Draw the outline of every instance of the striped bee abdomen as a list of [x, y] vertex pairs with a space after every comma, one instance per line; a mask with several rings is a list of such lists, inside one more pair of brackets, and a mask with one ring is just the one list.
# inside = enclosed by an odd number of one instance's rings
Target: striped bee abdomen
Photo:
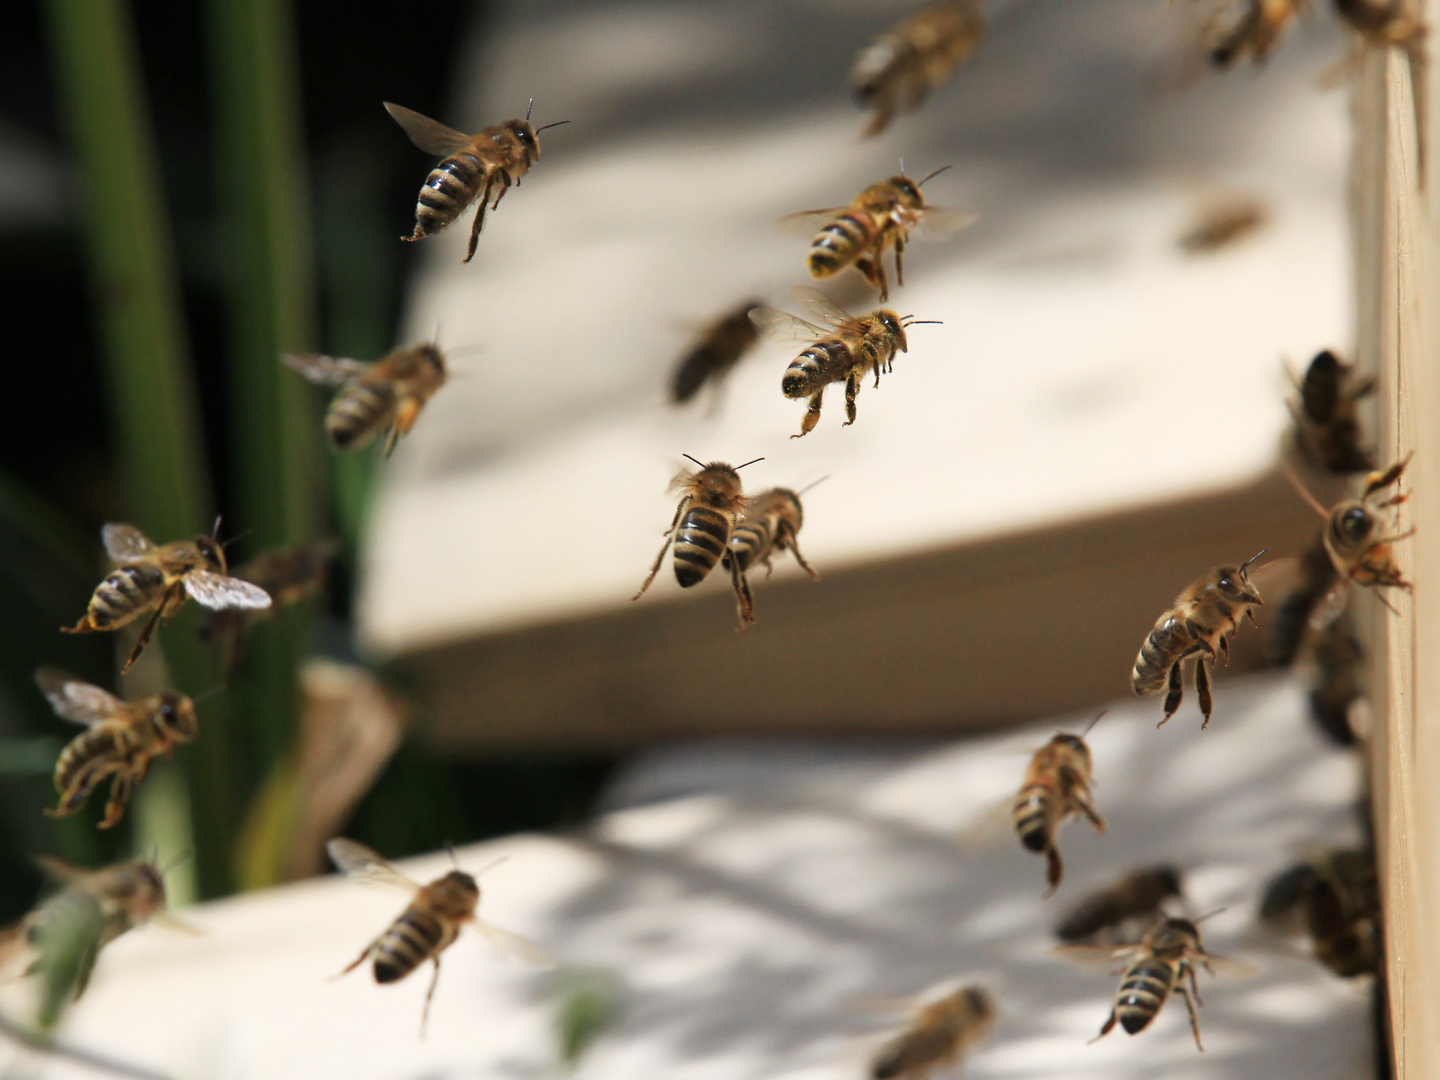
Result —
[[782, 389], [786, 397], [795, 398], [807, 397], [831, 381], [832, 373], [849, 364], [850, 348], [840, 339], [830, 339], [814, 343], [791, 361], [782, 379]]
[[439, 230], [452, 223], [481, 192], [488, 175], [486, 165], [471, 153], [459, 153], [440, 162], [429, 174], [421, 190], [416, 206], [416, 227], [412, 239], [417, 239]]
[[1053, 838], [1051, 825], [1055, 795], [1042, 785], [1032, 783], [1020, 791], [1013, 808], [1014, 826], [1024, 846], [1034, 852], [1042, 852], [1051, 846]]
[[158, 567], [148, 563], [133, 563], [115, 569], [102, 581], [93, 594], [89, 609], [90, 621], [96, 630], [110, 630], [125, 624], [153, 605], [162, 595], [165, 584], [164, 575]]
[[814, 239], [808, 258], [808, 266], [812, 276], [819, 278], [833, 275], [854, 261], [870, 244], [874, 237], [874, 225], [868, 216], [852, 212], [845, 212], [824, 227]]
[[1163, 689], [1170, 669], [1192, 643], [1192, 639], [1182, 620], [1172, 616], [1155, 627], [1147, 637], [1137, 657], [1132, 674], [1132, 687], [1135, 693], [1141, 695], [1158, 693]]
[[1134, 1034], [1144, 1029], [1156, 1016], [1170, 993], [1175, 975], [1171, 964], [1155, 959], [1139, 962], [1127, 972], [1122, 982], [1116, 999], [1115, 1013], [1126, 1033]]
[[326, 430], [336, 447], [343, 450], [355, 445], [389, 423], [393, 416], [396, 402], [394, 389], [389, 382], [362, 382], [352, 383], [333, 399], [325, 417]]
[[730, 539], [726, 556], [727, 560], [733, 560], [741, 571], [746, 571], [757, 561], [765, 557], [773, 544], [773, 531], [770, 518], [766, 517], [756, 520], [746, 521], [736, 528]]
[[389, 928], [375, 947], [374, 974], [378, 983], [394, 982], [403, 978], [427, 960], [437, 955], [442, 950], [446, 934], [441, 922], [429, 912], [412, 907], [403, 913]]
[[676, 533], [674, 544], [674, 567], [677, 580], [682, 587], [688, 588], [703, 580], [714, 567], [725, 552], [731, 531], [731, 519], [717, 510], [703, 506], [694, 506], [687, 511]]

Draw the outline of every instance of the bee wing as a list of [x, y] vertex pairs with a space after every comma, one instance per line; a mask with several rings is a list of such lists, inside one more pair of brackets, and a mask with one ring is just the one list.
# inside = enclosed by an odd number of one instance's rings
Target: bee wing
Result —
[[76, 866], [56, 857], [45, 855], [34, 856], [34, 861], [51, 880], [59, 884], [66, 885], [77, 884], [89, 877], [91, 872]]
[[1350, 581], [1349, 577], [1341, 577], [1316, 605], [1311, 613], [1309, 624], [1314, 631], [1322, 631], [1332, 624], [1344, 611], [1348, 600]]
[[477, 916], [472, 919], [472, 924], [478, 932], [488, 939], [497, 950], [507, 957], [531, 966], [550, 969], [557, 966], [556, 961], [541, 947], [525, 938], [499, 928]]
[[807, 286], [792, 286], [791, 291], [792, 300], [810, 315], [831, 326], [837, 328], [854, 321], [852, 317], [817, 289]]
[[1012, 793], [990, 805], [960, 828], [956, 836], [957, 844], [964, 850], [973, 852], [993, 847], [1001, 843], [1013, 827], [1013, 808], [1015, 797]]
[[1052, 948], [1051, 953], [1077, 966], [1092, 969], [1109, 969], [1116, 975], [1145, 950], [1145, 946], [1141, 942], [1128, 945], [1118, 946], [1102, 946], [1078, 944], [1063, 945]]
[[265, 589], [241, 579], [196, 569], [185, 576], [185, 588], [188, 594], [203, 606], [215, 610], [237, 609], [254, 610], [269, 608], [273, 601]]
[[152, 556], [158, 549], [140, 530], [130, 525], [121, 523], [108, 523], [102, 527], [102, 541], [111, 560], [121, 564], [139, 561]]
[[320, 385], [337, 386], [342, 385], [364, 374], [374, 365], [351, 359], [312, 353], [298, 354], [282, 354], [282, 362], [311, 381]]
[[35, 672], [35, 680], [56, 713], [61, 718], [81, 725], [92, 725], [107, 722], [126, 707], [123, 701], [101, 688], [79, 680], [58, 668], [42, 667]]
[[774, 308], [761, 306], [754, 309], [749, 313], [750, 320], [759, 332], [778, 342], [793, 341], [813, 341], [830, 335], [828, 330], [798, 317]]
[[1262, 973], [1263, 969], [1260, 964], [1231, 957], [1207, 955], [1202, 966], [1212, 974], [1228, 981], [1252, 978]]
[[825, 225], [836, 219], [840, 214], [846, 210], [848, 206], [838, 206], [829, 208], [809, 210], [788, 215], [779, 219], [778, 224], [782, 230], [792, 235], [806, 239], [813, 239]]
[[418, 883], [406, 876], [376, 852], [365, 845], [349, 839], [336, 837], [327, 842], [326, 848], [333, 862], [350, 877], [359, 883], [371, 886], [392, 885], [414, 892], [421, 887]]
[[920, 223], [916, 231], [919, 236], [929, 240], [938, 240], [946, 238], [974, 223], [979, 217], [975, 213], [942, 206], [926, 206], [923, 211]]
[[1295, 586], [1301, 566], [1300, 558], [1292, 557], [1285, 557], [1266, 562], [1248, 573], [1248, 581], [1263, 598], [1269, 595], [1282, 596], [1288, 594]]
[[383, 106], [391, 116], [403, 129], [414, 145], [421, 150], [439, 157], [446, 157], [472, 143], [472, 136], [467, 135], [415, 111], [386, 101]]

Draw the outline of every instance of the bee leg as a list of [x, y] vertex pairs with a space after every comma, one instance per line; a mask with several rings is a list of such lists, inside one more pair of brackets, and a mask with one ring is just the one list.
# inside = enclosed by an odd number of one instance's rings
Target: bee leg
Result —
[[661, 566], [665, 555], [672, 542], [684, 512], [689, 506], [691, 499], [688, 495], [681, 500], [671, 525], [665, 534], [665, 540], [646, 578], [639, 591], [631, 598], [633, 602], [638, 600], [649, 587]]
[[62, 633], [75, 634], [82, 634], [98, 632], [98, 628], [92, 623], [89, 611], [72, 627], [63, 626], [59, 628]]
[[167, 603], [160, 603], [142, 630], [133, 648], [121, 670], [121, 674], [128, 672], [142, 653], [159, 622]]
[[1097, 832], [1104, 833], [1107, 827], [1104, 820], [1095, 809], [1087, 791], [1083, 794], [1077, 793], [1075, 798], [1076, 804], [1084, 815], [1090, 822]]
[[[1187, 962], [1186, 966], [1190, 983], [1190, 987], [1194, 1000], [1197, 1005], [1203, 1006], [1203, 1001], [1199, 993], [1195, 968], [1193, 964]], [[1205, 961], [1207, 970], [1210, 970], [1208, 961]]]
[[1063, 877], [1063, 862], [1057, 846], [1052, 843], [1044, 851], [1046, 862], [1046, 879], [1049, 887], [1042, 896], [1046, 897], [1053, 895], [1057, 889]]
[[382, 934], [367, 945], [357, 958], [340, 972], [330, 977], [329, 981], [335, 981], [352, 971], [366, 961], [373, 953], [384, 935]]
[[860, 388], [861, 378], [859, 372], [852, 371], [846, 382], [845, 403], [847, 418], [843, 426], [848, 426], [854, 422], [856, 417], [856, 396]]
[[814, 429], [820, 417], [824, 391], [823, 387], [809, 399], [807, 411], [802, 421], [801, 431], [797, 434], [790, 437], [793, 438], [802, 437]]
[[820, 581], [820, 575], [810, 567], [798, 549], [797, 537], [787, 524], [783, 528], [784, 544], [792, 553], [799, 564], [813, 581]]
[[98, 828], [110, 829], [120, 822], [129, 799], [134, 780], [132, 772], [122, 771], [116, 774], [111, 786], [111, 793], [107, 803], [105, 816]]
[[80, 771], [66, 790], [60, 793], [59, 803], [54, 809], [44, 808], [44, 814], [53, 818], [66, 817], [79, 811], [88, 800], [95, 787], [105, 774], [102, 772], [103, 762], [97, 762]]
[[1178, 709], [1183, 699], [1183, 679], [1181, 663], [1184, 656], [1176, 659], [1171, 668], [1168, 679], [1168, 692], [1164, 703], [1165, 717], [1157, 724], [1157, 728], [1164, 725]]
[[440, 960], [438, 956], [431, 959], [434, 965], [434, 972], [426, 996], [423, 1008], [420, 1029], [420, 1037], [424, 1039], [428, 1022], [428, 1015], [435, 990], [437, 986], [440, 972]]
[[1201, 1039], [1198, 1021], [1198, 1015], [1195, 1001], [1192, 997], [1189, 987], [1177, 981], [1176, 989], [1183, 999], [1187, 1007], [1193, 1037], [1198, 1050], [1203, 1052], [1204, 1048]]
[[897, 236], [895, 248], [895, 262], [897, 281], [897, 285], [903, 286], [903, 252], [905, 245], [904, 235], [902, 233]]
[[1112, 1011], [1098, 1034], [1087, 1043], [1092, 1044], [1107, 1035], [1115, 1026], [1117, 1022], [1117, 1015], [1112, 1007]]
[[1203, 656], [1197, 658], [1195, 673], [1195, 682], [1201, 710], [1205, 718], [1202, 724], [1202, 730], [1208, 727], [1213, 707], [1207, 658]]
[[737, 612], [739, 620], [737, 631], [742, 630], [755, 621], [753, 597], [745, 574], [739, 567], [738, 560], [731, 559], [730, 566], [733, 587], [737, 602]]
[[481, 232], [487, 207], [488, 189], [488, 184], [486, 190], [482, 194], [472, 226], [467, 249], [467, 254], [461, 263], [467, 263], [472, 260], [478, 245], [478, 239]]

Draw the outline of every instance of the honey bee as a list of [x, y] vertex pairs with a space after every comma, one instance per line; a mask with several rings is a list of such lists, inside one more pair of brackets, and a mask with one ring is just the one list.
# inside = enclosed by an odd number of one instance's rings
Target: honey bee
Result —
[[1132, 674], [1132, 688], [1137, 695], [1157, 694], [1168, 685], [1164, 717], [1157, 726], [1162, 726], [1178, 709], [1183, 697], [1182, 662], [1197, 653], [1194, 680], [1204, 720], [1202, 730], [1209, 725], [1212, 709], [1209, 667], [1220, 653], [1229, 658], [1228, 636], [1239, 630], [1240, 620], [1247, 617], [1254, 623], [1253, 607], [1265, 603], [1249, 578], [1249, 567], [1263, 554], [1263, 550], [1241, 565], [1217, 567], [1183, 591], [1156, 623], [1140, 649]]
[[465, 925], [471, 925], [505, 954], [535, 966], [553, 966], [553, 962], [537, 945], [481, 920], [476, 911], [482, 893], [476, 879], [505, 859], [497, 859], [472, 876], [456, 868], [424, 886], [412, 880], [371, 849], [353, 840], [335, 837], [326, 848], [336, 865], [364, 885], [395, 885], [414, 894], [409, 905], [337, 978], [349, 973], [373, 956], [373, 973], [378, 984], [398, 982], [427, 961], [434, 963], [434, 973], [425, 1000], [420, 1029], [423, 1038], [432, 997], [438, 982], [441, 954], [454, 942]]
[[1071, 817], [1084, 815], [1099, 834], [1105, 832], [1106, 824], [1094, 808], [1090, 786], [1093, 782], [1091, 753], [1084, 737], [1100, 718], [1101, 712], [1081, 736], [1060, 732], [1032, 756], [1022, 785], [1013, 802], [1011, 819], [1024, 848], [1046, 857], [1047, 897], [1055, 892], [1063, 878], [1063, 862], [1055, 842], [1060, 826]]
[[814, 239], [806, 263], [813, 278], [828, 278], [853, 265], [878, 290], [881, 303], [888, 299], [888, 285], [884, 264], [885, 249], [894, 247], [897, 283], [903, 286], [903, 252], [911, 232], [923, 222], [925, 235], [938, 240], [976, 221], [975, 215], [939, 206], [927, 206], [921, 192], [922, 184], [951, 167], [943, 166], [917, 182], [902, 174], [867, 187], [848, 205], [800, 212], [783, 218], [781, 224], [794, 234]]
[[696, 344], [681, 360], [673, 374], [670, 386], [670, 397], [673, 404], [683, 404], [691, 400], [707, 382], [717, 386], [758, 340], [758, 332], [749, 318], [749, 311], [762, 303], [758, 300], [748, 300], [724, 315], [705, 330]]
[[54, 784], [60, 796], [59, 806], [45, 812], [52, 817], [66, 817], [79, 811], [99, 784], [111, 779], [110, 795], [101, 829], [111, 828], [120, 821], [133, 788], [143, 781], [152, 759], [158, 756], [170, 757], [176, 745], [193, 740], [199, 732], [194, 705], [188, 696], [174, 691], [125, 702], [99, 687], [80, 681], [57, 669], [42, 666], [35, 674], [36, 681], [59, 718], [88, 727], [62, 750], [55, 765]]
[[[672, 479], [669, 490], [682, 495], [672, 523], [666, 532], [665, 541], [641, 588], [631, 599], [636, 602], [646, 591], [661, 567], [666, 553], [673, 541], [675, 574], [681, 588], [689, 588], [703, 580], [726, 553], [730, 539], [748, 504], [743, 494], [738, 470], [765, 459], [758, 458], [735, 467], [723, 462], [702, 463], [687, 454], [686, 458], [700, 466], [699, 472], [682, 471]], [[746, 604], [738, 564], [731, 560], [732, 585], [742, 610], [742, 623], [753, 621], [753, 612]]]
[[1167, 917], [1147, 933], [1140, 943], [1112, 950], [1115, 957], [1131, 957], [1123, 972], [1111, 1013], [1092, 1043], [1105, 1036], [1119, 1023], [1131, 1036], [1145, 1029], [1159, 1013], [1171, 993], [1177, 992], [1186, 1003], [1192, 1032], [1197, 1049], [1203, 1051], [1198, 1022], [1197, 1006], [1201, 1004], [1194, 970], [1198, 965], [1214, 975], [1214, 963], [1220, 959], [1204, 952], [1198, 925], [1202, 920]]
[[893, 310], [882, 308], [857, 318], [848, 315], [817, 290], [799, 285], [790, 290], [794, 301], [827, 325], [823, 326], [766, 306], [752, 311], [750, 317], [761, 331], [775, 331], [778, 340], [808, 340], [813, 343], [790, 363], [781, 382], [785, 396], [792, 399], [808, 398], [808, 408], [796, 439], [810, 432], [818, 424], [825, 387], [832, 382], [845, 382], [847, 420], [844, 427], [854, 422], [856, 414], [855, 399], [867, 369], [873, 373], [877, 387], [881, 371], [891, 371], [895, 353], [909, 351], [905, 329], [914, 324], [940, 322], [898, 316]]
[[1427, 28], [1421, 8], [1410, 0], [1334, 0], [1335, 10], [1345, 24], [1362, 36], [1368, 43], [1385, 46], [1394, 45], [1410, 47], [1417, 45], [1427, 35]]
[[994, 1022], [996, 1011], [991, 995], [981, 987], [963, 988], [918, 1009], [907, 1029], [884, 1044], [877, 1052], [870, 1065], [871, 1080], [921, 1080], [935, 1071], [952, 1066], [963, 1052], [973, 1047], [985, 1038]]
[[1268, 58], [1291, 23], [1308, 4], [1310, 0], [1241, 0], [1224, 4], [1207, 23], [1204, 34], [1205, 48], [1211, 64], [1218, 69], [1228, 69], [1248, 55], [1254, 64], [1261, 64]]
[[946, 83], [957, 67], [971, 56], [986, 34], [987, 24], [981, 5], [971, 2], [945, 2], [929, 5], [884, 33], [858, 55], [849, 75], [859, 105], [874, 111], [863, 133], [868, 138], [883, 132], [897, 113], [916, 110], [931, 91]]
[[263, 588], [272, 597], [272, 608], [252, 613], [229, 611], [206, 612], [196, 628], [202, 642], [219, 646], [224, 654], [227, 668], [235, 666], [241, 633], [250, 622], [262, 619], [275, 611], [297, 603], [318, 592], [324, 584], [327, 566], [338, 550], [338, 544], [333, 539], [269, 549], [236, 569], [234, 576]]
[[803, 522], [803, 511], [799, 496], [815, 484], [811, 484], [798, 493], [786, 488], [769, 489], [749, 500], [743, 517], [732, 533], [723, 559], [725, 567], [735, 574], [743, 595], [738, 601], [742, 628], [748, 624], [744, 614], [749, 611], [753, 622], [753, 601], [748, 584], [747, 571], [755, 564], [765, 565], [768, 575], [772, 570], [771, 557], [788, 549], [812, 580], [817, 581], [821, 578], [807, 563], [798, 549], [798, 533]]
[[1349, 619], [1342, 616], [1316, 635], [1311, 649], [1316, 668], [1316, 679], [1308, 698], [1312, 718], [1316, 724], [1333, 742], [1343, 746], [1355, 745], [1356, 736], [1349, 721], [1353, 704], [1362, 697], [1361, 666], [1365, 652], [1356, 637]]
[[1316, 467], [1332, 474], [1343, 475], [1369, 471], [1374, 467], [1373, 455], [1361, 445], [1356, 403], [1377, 389], [1374, 379], [1357, 379], [1354, 368], [1344, 364], [1329, 350], [1323, 350], [1315, 356], [1298, 385], [1299, 405], [1288, 403], [1294, 420], [1294, 445], [1303, 459]]
[[473, 201], [480, 200], [463, 262], [468, 263], [475, 253], [490, 196], [494, 192], [494, 202], [488, 207], [495, 210], [513, 182], [516, 186], [541, 155], [538, 133], [570, 121], [555, 122], [536, 129], [529, 124], [530, 109], [524, 120], [512, 119], [469, 136], [402, 106], [387, 102], [383, 106], [419, 150], [444, 158], [430, 173], [417, 199], [415, 231], [403, 240], [416, 241], [444, 228], [456, 220]]
[[1174, 866], [1162, 865], [1132, 871], [1105, 888], [1087, 896], [1077, 903], [1058, 925], [1055, 932], [1062, 941], [1075, 942], [1092, 939], [1106, 931], [1119, 932], [1124, 925], [1138, 919], [1152, 925], [1166, 900], [1183, 897], [1180, 874]]
[[1264, 227], [1268, 217], [1264, 204], [1255, 199], [1235, 197], [1215, 203], [1202, 210], [1177, 241], [1179, 248], [1187, 254], [1209, 254], [1241, 241]]
[[1317, 605], [1329, 592], [1337, 580], [1337, 574], [1321, 535], [1316, 537], [1299, 558], [1297, 574], [1271, 620], [1267, 640], [1268, 660], [1275, 666], [1288, 667], [1294, 663], [1305, 637], [1311, 615]]
[[147, 612], [153, 612], [120, 672], [127, 672], [142, 653], [160, 619], [171, 620], [190, 596], [206, 608], [256, 610], [271, 606], [271, 597], [257, 585], [228, 576], [225, 554], [214, 533], [158, 547], [131, 525], [111, 523], [102, 528], [102, 539], [108, 555], [117, 566], [96, 588], [84, 616], [72, 627], [61, 627], [62, 632], [79, 634], [117, 630]]
[[386, 433], [385, 454], [388, 458], [401, 436], [409, 433], [424, 406], [445, 383], [448, 375], [444, 353], [432, 343], [398, 349], [371, 363], [319, 354], [285, 354], [283, 362], [315, 384], [340, 387], [327, 410], [324, 426], [334, 446], [341, 451], [364, 448], [378, 433]]
[[1337, 580], [1315, 606], [1310, 617], [1310, 627], [1322, 631], [1344, 611], [1351, 583], [1376, 589], [1375, 595], [1392, 610], [1396, 610], [1379, 588], [1399, 588], [1409, 591], [1412, 587], [1395, 564], [1390, 544], [1414, 535], [1414, 529], [1388, 536], [1377, 536], [1384, 524], [1375, 511], [1399, 505], [1409, 498], [1404, 494], [1395, 494], [1382, 501], [1371, 503], [1384, 489], [1397, 483], [1408, 464], [1408, 457], [1385, 470], [1369, 473], [1360, 499], [1344, 501], [1327, 511], [1287, 467], [1286, 473], [1299, 494], [1326, 522], [1322, 535], [1325, 548], [1336, 570]]
[[1330, 850], [1290, 868], [1275, 877], [1268, 886], [1261, 905], [1261, 918], [1272, 925], [1283, 925], [1298, 911], [1306, 934], [1310, 937], [1315, 958], [1336, 974], [1348, 979], [1377, 970], [1380, 952], [1380, 900], [1373, 854], [1354, 850]]

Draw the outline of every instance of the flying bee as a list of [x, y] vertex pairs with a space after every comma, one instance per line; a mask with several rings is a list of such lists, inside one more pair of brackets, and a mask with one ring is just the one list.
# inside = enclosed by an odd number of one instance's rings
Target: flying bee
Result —
[[1368, 471], [1374, 468], [1373, 454], [1361, 445], [1359, 421], [1355, 411], [1357, 402], [1376, 390], [1374, 379], [1358, 379], [1352, 366], [1343, 364], [1331, 350], [1323, 350], [1315, 356], [1298, 385], [1299, 404], [1289, 403], [1294, 423], [1293, 445], [1305, 461], [1331, 474], [1344, 475]]
[[1179, 238], [1177, 244], [1184, 253], [1192, 255], [1213, 253], [1238, 242], [1264, 228], [1268, 217], [1264, 204], [1255, 199], [1236, 196], [1203, 207]]
[[1203, 46], [1212, 66], [1220, 70], [1228, 69], [1248, 56], [1257, 66], [1267, 60], [1285, 32], [1310, 0], [1241, 0], [1222, 5], [1207, 23], [1202, 38]]
[[819, 420], [825, 387], [832, 382], [845, 382], [847, 420], [844, 427], [854, 422], [856, 414], [855, 399], [866, 371], [873, 371], [876, 387], [881, 373], [891, 371], [896, 353], [909, 351], [905, 329], [914, 324], [940, 322], [936, 320], [919, 320], [882, 308], [857, 318], [847, 314], [816, 289], [796, 285], [791, 291], [793, 300], [826, 325], [821, 325], [775, 309], [762, 307], [751, 311], [750, 317], [761, 331], [775, 331], [778, 340], [808, 340], [813, 343], [789, 364], [782, 380], [782, 392], [790, 399], [808, 399], [808, 408], [796, 439], [812, 431]]
[[731, 569], [742, 592], [737, 598], [742, 629], [748, 624], [744, 614], [749, 610], [753, 622], [753, 601], [748, 584], [747, 571], [755, 564], [765, 565], [768, 575], [772, 570], [771, 557], [788, 549], [812, 580], [819, 581], [819, 576], [804, 559], [798, 548], [798, 533], [803, 523], [803, 510], [799, 496], [816, 484], [812, 484], [798, 493], [787, 488], [770, 489], [748, 500], [744, 515], [732, 534], [723, 558], [725, 567]]
[[1165, 715], [1157, 726], [1162, 726], [1178, 709], [1183, 697], [1182, 662], [1196, 654], [1194, 681], [1204, 719], [1202, 730], [1208, 726], [1212, 711], [1209, 667], [1221, 653], [1229, 659], [1229, 635], [1238, 631], [1242, 617], [1254, 622], [1253, 607], [1264, 603], [1249, 576], [1249, 567], [1264, 553], [1264, 549], [1242, 565], [1217, 567], [1183, 591], [1171, 607], [1160, 616], [1140, 649], [1132, 673], [1132, 688], [1137, 695], [1154, 695], [1169, 686], [1164, 705]]
[[680, 361], [673, 373], [670, 385], [670, 398], [673, 404], [683, 404], [695, 397], [706, 383], [718, 385], [758, 340], [758, 332], [749, 318], [749, 311], [762, 303], [758, 300], [748, 300], [725, 314], [706, 329], [692, 348]]
[[1091, 753], [1084, 737], [1100, 718], [1101, 712], [1081, 736], [1060, 732], [1032, 756], [1022, 785], [1012, 804], [1012, 818], [1016, 832], [1025, 848], [1046, 857], [1047, 897], [1055, 892], [1063, 878], [1063, 863], [1056, 842], [1059, 827], [1071, 817], [1082, 815], [1088, 819], [1097, 832], [1104, 833], [1107, 825], [1094, 808], [1090, 787], [1093, 782]]
[[60, 796], [59, 806], [45, 812], [52, 817], [66, 817], [79, 811], [99, 784], [111, 779], [110, 795], [100, 829], [111, 828], [120, 821], [133, 788], [143, 781], [152, 759], [158, 756], [170, 757], [176, 745], [193, 740], [199, 732], [194, 705], [188, 696], [174, 691], [125, 702], [99, 687], [81, 681], [54, 668], [42, 667], [35, 674], [36, 681], [59, 718], [88, 727], [62, 750], [55, 765], [54, 784]]
[[940, 239], [974, 222], [976, 215], [938, 206], [927, 206], [921, 193], [922, 185], [951, 166], [943, 166], [917, 182], [902, 174], [866, 187], [849, 205], [799, 212], [782, 219], [781, 224], [794, 234], [814, 239], [806, 263], [813, 278], [830, 278], [852, 265], [879, 291], [882, 304], [889, 297], [884, 262], [885, 249], [894, 247], [897, 283], [903, 286], [903, 252], [911, 232], [923, 223], [925, 236]]
[[120, 672], [127, 672], [143, 651], [160, 619], [171, 620], [184, 604], [187, 595], [211, 610], [237, 609], [258, 610], [271, 606], [271, 597], [256, 585], [227, 575], [226, 554], [214, 534], [157, 546], [132, 525], [112, 523], [104, 525], [101, 537], [110, 559], [118, 565], [96, 588], [84, 616], [72, 627], [61, 627], [63, 632], [76, 634], [118, 630], [145, 613], [153, 611]]
[[1182, 898], [1181, 873], [1172, 865], [1161, 865], [1132, 871], [1105, 888], [1085, 897], [1074, 906], [1056, 928], [1056, 936], [1065, 942], [1077, 942], [1092, 939], [1107, 931], [1119, 933], [1126, 924], [1138, 920], [1152, 925], [1167, 900]]
[[1303, 929], [1310, 938], [1315, 958], [1336, 974], [1347, 979], [1376, 971], [1380, 953], [1380, 898], [1373, 854], [1356, 850], [1327, 850], [1278, 874], [1268, 885], [1260, 909], [1261, 918], [1275, 928], [1286, 928], [1298, 912]]
[[1351, 583], [1376, 589], [1375, 595], [1392, 610], [1396, 610], [1378, 589], [1399, 588], [1408, 591], [1412, 588], [1394, 561], [1391, 544], [1414, 534], [1414, 529], [1388, 536], [1379, 535], [1385, 524], [1375, 511], [1399, 505], [1409, 498], [1404, 494], [1395, 494], [1383, 500], [1373, 502], [1384, 490], [1398, 482], [1409, 461], [1408, 457], [1384, 470], [1369, 473], [1360, 499], [1344, 501], [1327, 511], [1287, 467], [1286, 473], [1299, 494], [1326, 522], [1322, 535], [1325, 547], [1337, 573], [1337, 580], [1315, 606], [1310, 617], [1310, 627], [1322, 631], [1344, 611]]
[[916, 110], [930, 92], [947, 82], [957, 67], [971, 56], [986, 34], [987, 24], [981, 5], [971, 2], [945, 2], [929, 5], [884, 33], [859, 54], [849, 74], [859, 105], [873, 111], [863, 135], [871, 138], [886, 129], [896, 113]]
[[529, 123], [529, 108], [525, 120], [512, 119], [474, 135], [464, 134], [403, 106], [385, 102], [384, 107], [419, 150], [444, 158], [428, 175], [416, 205], [416, 226], [411, 236], [401, 238], [412, 242], [439, 231], [454, 222], [472, 202], [479, 201], [464, 263], [473, 259], [492, 191], [495, 199], [488, 209], [496, 209], [512, 183], [516, 186], [541, 155], [538, 133], [570, 121], [555, 122], [536, 129]]
[[537, 945], [483, 921], [476, 912], [482, 894], [476, 879], [505, 859], [497, 859], [473, 876], [456, 868], [424, 886], [412, 880], [371, 849], [353, 840], [336, 838], [329, 841], [326, 848], [336, 865], [364, 885], [395, 885], [414, 894], [409, 905], [337, 978], [350, 972], [373, 956], [373, 973], [378, 984], [397, 982], [429, 960], [435, 968], [425, 1000], [420, 1030], [423, 1038], [432, 997], [438, 982], [441, 954], [454, 942], [465, 925], [471, 925], [505, 954], [534, 966], [551, 967], [554, 963]]
[[[666, 532], [664, 543], [639, 591], [631, 599], [637, 601], [648, 588], [661, 567], [666, 552], [674, 543], [674, 571], [681, 588], [689, 588], [704, 579], [726, 553], [730, 539], [747, 506], [737, 470], [765, 459], [759, 458], [735, 467], [723, 462], [704, 464], [687, 454], [688, 459], [701, 467], [698, 472], [681, 471], [671, 482], [669, 491], [682, 494], [672, 524]], [[753, 621], [753, 611], [745, 605], [738, 563], [729, 560], [733, 588], [742, 605], [742, 622]]]
[[326, 431], [337, 450], [362, 449], [377, 433], [386, 432], [385, 455], [391, 455], [400, 436], [408, 434], [426, 403], [447, 381], [445, 354], [433, 343], [399, 348], [372, 363], [317, 354], [285, 354], [282, 361], [315, 384], [342, 387], [332, 400], [325, 417]]
[[248, 623], [262, 619], [277, 610], [293, 605], [317, 593], [324, 585], [328, 563], [338, 551], [339, 544], [331, 539], [269, 549], [237, 568], [233, 576], [263, 588], [272, 598], [272, 608], [252, 613], [229, 611], [206, 612], [196, 627], [202, 641], [219, 646], [224, 655], [227, 668], [234, 667], [241, 635]]
[[916, 1010], [909, 1027], [880, 1047], [870, 1065], [871, 1080], [920, 1080], [938, 1070], [952, 1066], [963, 1052], [973, 1047], [985, 1038], [994, 1022], [996, 1011], [991, 995], [981, 987], [964, 987]]

